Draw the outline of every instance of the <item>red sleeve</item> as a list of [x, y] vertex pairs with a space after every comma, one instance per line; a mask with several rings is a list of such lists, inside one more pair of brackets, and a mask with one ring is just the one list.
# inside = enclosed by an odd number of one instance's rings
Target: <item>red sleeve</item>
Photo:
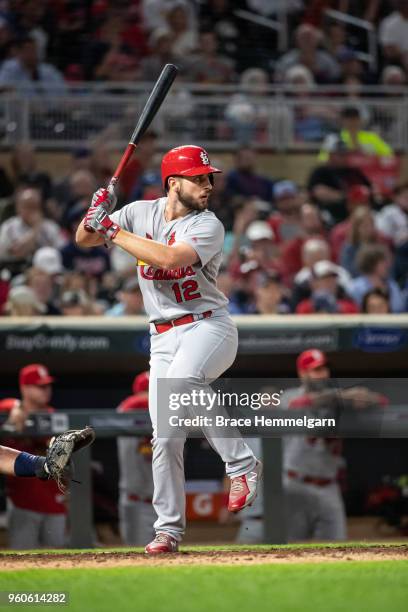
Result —
[[360, 312], [358, 307], [355, 303], [350, 300], [338, 300], [338, 303], [340, 307], [340, 310], [341, 314], [356, 314]]
[[310, 299], [306, 299], [301, 301], [296, 308], [296, 314], [312, 314], [316, 311], [314, 311], [312, 303]]

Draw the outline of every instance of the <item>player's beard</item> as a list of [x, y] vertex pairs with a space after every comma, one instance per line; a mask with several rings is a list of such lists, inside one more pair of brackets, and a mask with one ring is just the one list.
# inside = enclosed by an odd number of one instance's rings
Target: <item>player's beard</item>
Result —
[[183, 192], [182, 186], [178, 194], [178, 198], [180, 202], [183, 206], [189, 210], [199, 211], [206, 210], [208, 206], [208, 199], [204, 201], [193, 197], [188, 195]]

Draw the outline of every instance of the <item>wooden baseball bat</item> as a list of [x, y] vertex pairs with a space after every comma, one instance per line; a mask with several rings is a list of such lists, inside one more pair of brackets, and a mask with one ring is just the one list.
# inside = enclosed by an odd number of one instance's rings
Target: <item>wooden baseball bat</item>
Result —
[[[158, 78], [140, 116], [131, 138], [109, 183], [109, 187], [115, 187], [119, 180], [125, 168], [142, 137], [153, 120], [157, 113], [178, 73], [178, 68], [172, 64], [166, 64]], [[94, 233], [93, 229], [85, 225], [84, 228], [90, 233]]]
[[151, 93], [143, 109], [137, 124], [131, 138], [110, 182], [109, 185], [114, 187], [117, 183], [122, 173], [133, 153], [140, 140], [156, 115], [166, 96], [178, 72], [178, 68], [172, 64], [166, 64], [157, 80]]

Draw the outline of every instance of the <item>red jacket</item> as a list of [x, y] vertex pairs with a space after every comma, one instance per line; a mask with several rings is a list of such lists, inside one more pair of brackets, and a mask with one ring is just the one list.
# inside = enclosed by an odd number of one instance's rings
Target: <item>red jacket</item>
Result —
[[[23, 477], [7, 476], [7, 495], [15, 506], [19, 508], [45, 514], [65, 514], [67, 510], [65, 504], [65, 498], [58, 488], [57, 483], [53, 480], [43, 481], [33, 477]], [[42, 438], [28, 438], [10, 438], [4, 440], [4, 444], [20, 451], [24, 451], [36, 455], [45, 455], [48, 439]], [[0, 399], [0, 412], [10, 412], [18, 400], [15, 398]], [[47, 412], [54, 412], [53, 408], [47, 407]]]

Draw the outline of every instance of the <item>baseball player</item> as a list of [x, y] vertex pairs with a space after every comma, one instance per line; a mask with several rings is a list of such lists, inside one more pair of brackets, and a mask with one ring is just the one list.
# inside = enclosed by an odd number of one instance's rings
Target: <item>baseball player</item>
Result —
[[[80, 246], [92, 246], [103, 242], [115, 244], [134, 256], [138, 263], [138, 276], [146, 310], [150, 319], [151, 343], [149, 409], [153, 427], [153, 459], [152, 463], [154, 486], [153, 504], [158, 517], [155, 525], [156, 537], [144, 550], [149, 554], [176, 552], [185, 530], [185, 492], [183, 451], [187, 432], [181, 427], [177, 436], [158, 437], [157, 378], [170, 379], [172, 385], [180, 382], [180, 392], [207, 389], [206, 381], [217, 379], [234, 361], [238, 346], [237, 328], [227, 312], [227, 298], [217, 289], [216, 279], [222, 256], [224, 230], [220, 221], [207, 208], [213, 184], [213, 175], [220, 171], [211, 165], [207, 152], [201, 147], [190, 145], [174, 148], [164, 155], [161, 166], [162, 183], [166, 196], [153, 201], [139, 201], [131, 203], [111, 215], [115, 200], [112, 190], [101, 189], [95, 194], [87, 214], [77, 231], [77, 241]], [[231, 479], [228, 510], [236, 512], [251, 504], [256, 496], [262, 466], [241, 437], [217, 437], [212, 426], [202, 428], [204, 434], [226, 464], [226, 473]], [[94, 234], [87, 232], [84, 226], [94, 230]]]
[[[12, 449], [2, 450], [2, 457], [8, 474], [7, 483], [7, 494], [10, 510], [8, 517], [9, 546], [14, 549], [31, 549], [43, 546], [52, 547], [63, 547], [65, 538], [66, 516], [65, 498], [54, 480], [43, 481], [36, 478], [22, 479], [14, 476], [34, 475], [41, 462], [38, 456], [45, 454], [48, 441], [40, 438], [12, 438], [12, 433], [7, 443]], [[29, 415], [34, 412], [52, 412], [49, 402], [51, 397], [53, 378], [46, 367], [40, 364], [30, 364], [20, 370], [19, 377], [21, 400], [14, 398], [7, 398], [0, 401], [0, 410], [8, 412], [8, 423], [18, 431], [22, 430]]]
[[[286, 519], [287, 535], [290, 542], [309, 539], [334, 541], [346, 539], [346, 516], [338, 478], [345, 464], [342, 454], [342, 441], [337, 438], [298, 436], [286, 436], [283, 441], [283, 482], [286, 499]], [[316, 401], [323, 406], [330, 406], [334, 400], [348, 400], [353, 408], [362, 408], [372, 405], [384, 405], [388, 403], [387, 398], [366, 388], [358, 387], [342, 390], [330, 387], [330, 371], [325, 353], [317, 349], [309, 349], [299, 355], [296, 362], [297, 372], [302, 384], [298, 388], [286, 390], [281, 399], [281, 407], [290, 410], [300, 409], [304, 411], [314, 406]], [[242, 543], [254, 543], [263, 541], [263, 503], [260, 495], [251, 508], [245, 511], [244, 519], [239, 530], [238, 541]], [[260, 439], [253, 439], [249, 441], [254, 450], [260, 447]]]
[[[152, 505], [153, 489], [151, 437], [128, 437], [119, 437], [117, 441], [120, 477], [119, 484], [119, 508], [120, 530], [123, 541], [128, 545], [143, 545], [154, 537], [153, 524], [157, 518]], [[149, 372], [145, 371], [136, 376], [133, 383], [133, 394], [121, 402], [117, 410], [121, 413], [129, 413], [135, 411], [148, 411]]]

